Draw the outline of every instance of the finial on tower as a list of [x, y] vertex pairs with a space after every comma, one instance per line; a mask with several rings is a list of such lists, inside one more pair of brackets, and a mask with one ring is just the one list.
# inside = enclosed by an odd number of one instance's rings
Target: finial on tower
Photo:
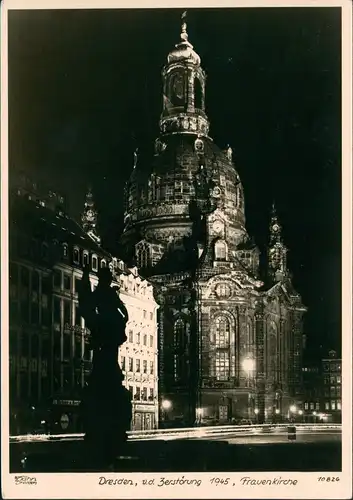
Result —
[[97, 224], [97, 218], [98, 214], [95, 208], [93, 198], [92, 188], [90, 185], [86, 194], [86, 199], [84, 205], [84, 210], [81, 216], [81, 220], [82, 226], [85, 232], [98, 244], [100, 244], [100, 238], [96, 232]]
[[136, 148], [134, 152], [134, 166], [133, 168], [135, 169], [137, 165], [138, 157], [138, 148]]
[[186, 29], [187, 29], [187, 25], [186, 21], [187, 17], [187, 11], [184, 11], [181, 17], [182, 24], [181, 25], [181, 32], [180, 36], [182, 41], [188, 41], [188, 35]]

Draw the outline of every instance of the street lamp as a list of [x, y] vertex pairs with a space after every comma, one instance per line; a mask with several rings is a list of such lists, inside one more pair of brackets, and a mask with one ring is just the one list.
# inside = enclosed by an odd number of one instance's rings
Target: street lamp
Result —
[[162, 409], [167, 411], [168, 410], [172, 407], [172, 405], [171, 401], [167, 400], [163, 400], [161, 404], [162, 408]]
[[278, 415], [280, 412], [281, 411], [277, 408], [276, 407], [275, 413]]
[[290, 412], [295, 414], [297, 410], [297, 407], [295, 405], [291, 405], [289, 409], [290, 411]]

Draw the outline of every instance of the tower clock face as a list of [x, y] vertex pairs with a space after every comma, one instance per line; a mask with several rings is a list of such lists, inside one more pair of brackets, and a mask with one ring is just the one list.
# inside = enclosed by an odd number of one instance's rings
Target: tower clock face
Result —
[[274, 225], [273, 226], [273, 230], [274, 232], [278, 232], [279, 228], [280, 227], [276, 224]]
[[224, 227], [223, 222], [220, 220], [215, 220], [213, 224], [213, 228], [214, 232], [218, 234], [222, 232]]
[[92, 210], [88, 210], [86, 216], [87, 214], [87, 219], [92, 220], [94, 219], [94, 212]]

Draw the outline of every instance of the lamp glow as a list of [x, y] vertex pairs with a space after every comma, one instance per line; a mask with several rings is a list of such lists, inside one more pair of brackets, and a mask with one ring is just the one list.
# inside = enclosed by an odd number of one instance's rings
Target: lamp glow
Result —
[[254, 413], [257, 415], [259, 413], [259, 409], [255, 408], [257, 409], [254, 409]]
[[196, 410], [196, 414], [198, 417], [202, 417], [203, 415], [203, 408], [197, 408]]
[[248, 373], [253, 372], [255, 368], [255, 363], [253, 359], [251, 358], [245, 358], [242, 363], [243, 370]]
[[298, 412], [299, 415], [302, 415], [303, 413], [302, 409], [301, 411], [300, 409]]
[[279, 414], [280, 412], [281, 411], [277, 408], [275, 411], [276, 414]]
[[172, 405], [171, 401], [167, 400], [163, 400], [161, 404], [161, 405], [164, 410], [168, 410], [170, 409]]
[[289, 409], [291, 411], [289, 412], [296, 413], [297, 409], [295, 405], [291, 405]]

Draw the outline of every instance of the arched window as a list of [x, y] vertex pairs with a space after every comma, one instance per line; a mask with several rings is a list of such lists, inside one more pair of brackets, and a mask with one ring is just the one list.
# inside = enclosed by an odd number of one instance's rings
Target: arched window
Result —
[[68, 246], [65, 242], [62, 246], [63, 252], [63, 257], [66, 259], [68, 256]]
[[101, 268], [105, 268], [106, 266], [106, 262], [103, 258], [101, 261]]
[[222, 240], [217, 240], [214, 246], [215, 260], [223, 261], [227, 260], [227, 246], [226, 242]]
[[217, 316], [215, 324], [214, 341], [215, 347], [220, 348], [228, 348], [230, 339], [230, 324], [229, 319], [225, 316]]
[[138, 268], [146, 268], [149, 266], [150, 262], [150, 248], [148, 244], [144, 243], [137, 246], [137, 262]]
[[84, 251], [83, 254], [83, 267], [86, 267], [89, 263], [89, 256], [87, 251]]
[[195, 78], [194, 81], [194, 93], [195, 97], [194, 104], [195, 108], [202, 109], [202, 88], [200, 80], [197, 78]]
[[278, 368], [278, 361], [277, 338], [277, 327], [274, 321], [269, 321], [267, 325], [267, 354], [266, 358], [267, 372], [268, 377], [276, 381], [277, 381], [279, 377]]
[[77, 247], [75, 247], [73, 251], [73, 259], [74, 263], [79, 263], [79, 251]]
[[92, 258], [92, 269], [93, 271], [97, 271], [98, 269], [98, 261], [97, 256], [94, 255]]
[[225, 315], [219, 315], [215, 320], [213, 330], [213, 334], [211, 338], [212, 343], [215, 348], [215, 351], [212, 356], [211, 361], [211, 376], [214, 376], [218, 380], [228, 380], [230, 375], [230, 343], [231, 323], [229, 318]]
[[48, 244], [44, 242], [42, 244], [41, 251], [42, 257], [45, 262], [47, 260], [49, 256], [49, 253]]
[[185, 329], [185, 325], [183, 320], [179, 318], [174, 324], [174, 332], [173, 339], [174, 349], [177, 350], [181, 347], [183, 346], [184, 342]]

